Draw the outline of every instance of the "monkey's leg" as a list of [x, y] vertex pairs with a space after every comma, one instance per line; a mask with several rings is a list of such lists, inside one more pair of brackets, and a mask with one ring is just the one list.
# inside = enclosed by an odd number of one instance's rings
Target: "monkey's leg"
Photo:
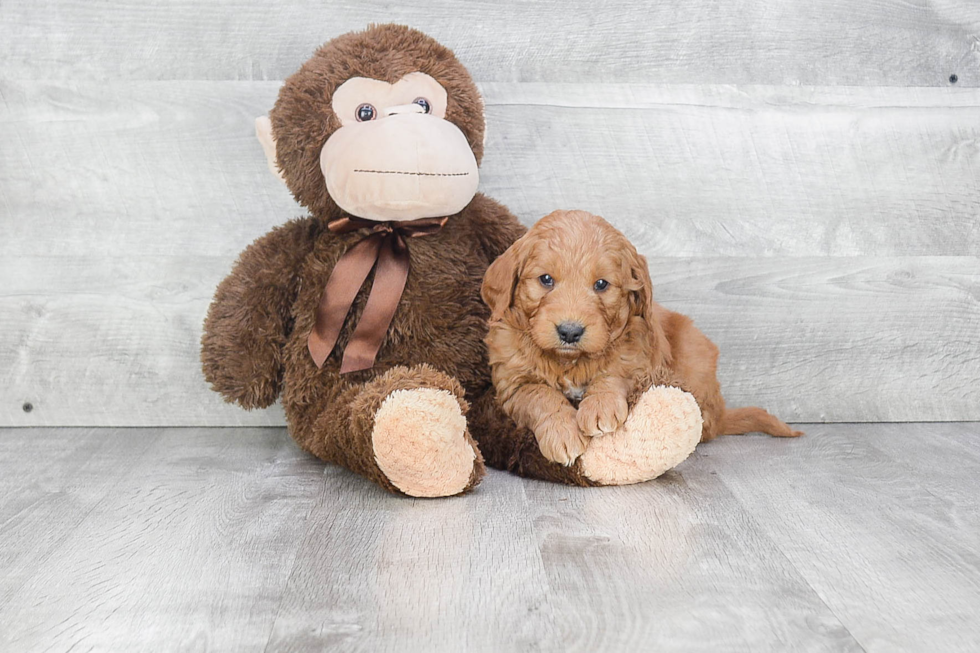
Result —
[[473, 399], [468, 416], [470, 428], [479, 445], [487, 464], [492, 467], [509, 471], [520, 476], [573, 485], [592, 486], [600, 484], [582, 474], [580, 461], [568, 466], [550, 461], [543, 456], [534, 435], [529, 429], [518, 427], [498, 404], [492, 385], [485, 393]]
[[340, 464], [375, 481], [390, 491], [417, 497], [441, 497], [467, 492], [478, 484], [485, 472], [482, 456], [467, 429], [466, 412], [468, 408], [462, 388], [456, 380], [425, 364], [414, 368], [397, 367], [372, 380], [341, 393], [334, 402], [322, 409], [313, 426], [310, 440], [304, 446], [320, 457]]
[[654, 386], [640, 396], [623, 425], [617, 430], [609, 434], [593, 437], [584, 453], [577, 462], [580, 472], [594, 483], [604, 485], [619, 485], [637, 483], [653, 479], [679, 464], [691, 454], [700, 440], [702, 429], [702, 416], [698, 404], [692, 395], [678, 388], [666, 386]]

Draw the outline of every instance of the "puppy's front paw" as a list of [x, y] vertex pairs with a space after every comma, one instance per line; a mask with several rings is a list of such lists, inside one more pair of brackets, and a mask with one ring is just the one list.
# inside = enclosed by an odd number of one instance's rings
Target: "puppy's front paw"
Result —
[[586, 396], [582, 401], [578, 409], [577, 421], [580, 431], [587, 436], [598, 436], [616, 431], [625, 421], [628, 415], [628, 404], [625, 396], [609, 392]]
[[539, 426], [535, 433], [541, 452], [549, 460], [569, 467], [585, 450], [589, 440], [582, 435], [575, 420], [574, 410], [558, 413], [547, 419]]

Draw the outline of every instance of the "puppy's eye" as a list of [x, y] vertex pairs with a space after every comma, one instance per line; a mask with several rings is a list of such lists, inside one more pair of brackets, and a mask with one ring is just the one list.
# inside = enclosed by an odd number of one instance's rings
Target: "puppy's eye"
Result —
[[538, 277], [539, 282], [546, 288], [552, 288], [554, 285], [554, 279], [548, 274], [544, 274]]
[[431, 109], [430, 103], [426, 98], [422, 97], [418, 97], [412, 102], [423, 108], [425, 114], [430, 113]]
[[600, 279], [595, 282], [594, 286], [594, 290], [598, 292], [603, 292], [609, 285], [607, 281], [603, 279]]
[[377, 113], [375, 108], [372, 104], [360, 104], [355, 113], [356, 120], [359, 122], [368, 121], [375, 119]]

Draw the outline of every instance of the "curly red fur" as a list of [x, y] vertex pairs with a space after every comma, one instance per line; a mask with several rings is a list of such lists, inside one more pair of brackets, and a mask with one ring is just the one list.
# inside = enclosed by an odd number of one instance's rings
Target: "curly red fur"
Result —
[[[569, 465], [586, 449], [588, 438], [614, 431], [625, 421], [631, 406], [641, 393], [654, 384], [674, 385], [692, 393], [703, 413], [702, 441], [739, 429], [759, 429], [780, 436], [800, 434], [759, 408], [727, 413], [716, 376], [718, 349], [686, 317], [655, 304], [646, 260], [620, 232], [601, 218], [581, 211], [557, 211], [545, 217], [490, 266], [481, 293], [493, 312], [487, 341], [495, 386], [504, 410], [521, 426], [532, 429], [546, 458]], [[583, 329], [575, 342], [564, 341], [559, 328], [567, 323]]]

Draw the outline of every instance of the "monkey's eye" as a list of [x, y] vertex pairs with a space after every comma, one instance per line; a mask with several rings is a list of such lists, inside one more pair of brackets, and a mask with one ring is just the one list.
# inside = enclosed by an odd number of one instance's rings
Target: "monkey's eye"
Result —
[[359, 122], [374, 120], [377, 114], [375, 107], [370, 104], [360, 104], [355, 113], [356, 119]]
[[543, 274], [538, 277], [539, 282], [546, 288], [552, 288], [554, 285], [554, 279], [548, 274]]
[[594, 284], [594, 290], [597, 292], [602, 292], [607, 289], [608, 285], [609, 285], [607, 281], [603, 279], [598, 279]]
[[426, 98], [422, 97], [418, 97], [412, 102], [423, 108], [425, 114], [431, 113], [431, 107], [429, 102]]

